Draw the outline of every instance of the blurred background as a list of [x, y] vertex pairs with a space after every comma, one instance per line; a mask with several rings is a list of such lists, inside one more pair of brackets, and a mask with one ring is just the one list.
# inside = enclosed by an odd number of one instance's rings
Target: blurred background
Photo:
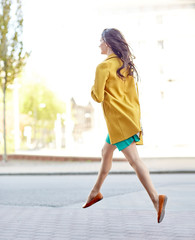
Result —
[[[9, 88], [6, 101], [7, 107], [7, 146], [8, 154], [15, 153], [72, 156], [90, 156], [99, 157], [106, 137], [107, 131], [101, 107], [91, 99], [90, 91], [94, 81], [96, 65], [105, 59], [106, 55], [101, 55], [99, 47], [102, 29], [114, 27], [120, 30], [131, 47], [136, 58], [135, 63], [138, 69], [141, 80], [139, 86], [143, 128], [144, 132], [144, 146], [138, 147], [141, 157], [166, 156], [195, 156], [194, 139], [195, 130], [194, 126], [195, 118], [194, 108], [195, 96], [194, 92], [195, 86], [195, 69], [194, 65], [195, 47], [195, 0], [189, 0], [99, 0], [74, 0], [70, 1], [56, 0], [26, 0], [22, 4], [24, 22], [23, 35], [24, 49], [31, 53], [23, 72]], [[3, 95], [1, 90], [0, 95], [0, 149], [3, 153]], [[120, 152], [116, 151], [115, 156], [122, 156]]]

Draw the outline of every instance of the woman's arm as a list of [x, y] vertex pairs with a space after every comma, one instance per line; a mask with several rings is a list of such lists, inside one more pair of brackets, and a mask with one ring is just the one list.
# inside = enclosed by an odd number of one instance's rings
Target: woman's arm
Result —
[[104, 99], [104, 91], [106, 82], [109, 76], [109, 72], [108, 67], [106, 62], [102, 62], [104, 63], [99, 64], [96, 69], [95, 79], [94, 84], [91, 90], [91, 95], [94, 100], [99, 103], [103, 101]]

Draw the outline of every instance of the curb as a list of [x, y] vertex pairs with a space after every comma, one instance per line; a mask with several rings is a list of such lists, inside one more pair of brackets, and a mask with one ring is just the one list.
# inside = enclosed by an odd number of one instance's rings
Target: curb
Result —
[[[25, 172], [27, 173], [0, 173], [0, 176], [50, 176], [67, 175], [96, 175], [99, 173], [97, 172], [50, 172], [52, 173], [46, 172], [38, 172], [40, 173], [34, 172], [29, 172], [31, 173]], [[195, 174], [195, 170], [174, 170], [176, 171], [170, 170], [166, 170], [160, 171], [162, 170], [158, 170], [156, 171], [150, 171], [150, 174]], [[133, 171], [123, 171], [119, 172], [117, 171], [113, 171], [108, 174], [110, 175], [122, 175], [135, 174], [135, 172]]]
[[[48, 155], [28, 154], [8, 154], [7, 156], [7, 160], [13, 160], [40, 161], [48, 161], [71, 162], [99, 162], [101, 161], [101, 157], [92, 157], [72, 156], [64, 156]], [[195, 162], [195, 156], [186, 157], [180, 156], [167, 157], [165, 156], [154, 156], [150, 157], [140, 157], [141, 159], [146, 161], [156, 159], [154, 160], [159, 160], [164, 161], [162, 160], [167, 160], [171, 161], [178, 160], [182, 161], [187, 159], [188, 160], [194, 160]], [[124, 157], [113, 157], [113, 161], [117, 161], [121, 162], [126, 161]], [[4, 156], [0, 154], [0, 161], [2, 161], [3, 157]]]

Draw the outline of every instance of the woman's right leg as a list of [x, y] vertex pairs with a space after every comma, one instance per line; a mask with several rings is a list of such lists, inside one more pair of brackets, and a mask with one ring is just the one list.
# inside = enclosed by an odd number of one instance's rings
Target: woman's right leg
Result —
[[134, 142], [129, 146], [127, 147], [123, 150], [122, 151], [126, 158], [130, 164], [134, 169], [139, 179], [144, 187], [148, 193], [157, 211], [158, 211], [158, 198], [159, 196], [152, 182], [148, 169], [144, 163], [139, 157], [137, 150], [136, 143]]
[[157, 222], [159, 223], [163, 220], [165, 213], [165, 208], [167, 200], [167, 196], [165, 195], [158, 195], [158, 194], [152, 182], [148, 169], [145, 165], [144, 163], [139, 157], [137, 150], [136, 144], [134, 141], [131, 145], [122, 150], [123, 153], [130, 164], [134, 169], [138, 177], [148, 193], [152, 201], [157, 212]]
[[116, 146], [109, 144], [106, 142], [102, 150], [102, 156], [101, 165], [96, 182], [89, 195], [87, 201], [87, 203], [91, 201], [100, 191], [102, 185], [110, 170], [112, 165], [112, 161], [113, 153], [116, 148]]

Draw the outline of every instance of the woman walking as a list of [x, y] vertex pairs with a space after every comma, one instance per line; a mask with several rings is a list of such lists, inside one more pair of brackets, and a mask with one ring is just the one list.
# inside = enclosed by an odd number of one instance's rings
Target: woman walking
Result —
[[102, 104], [103, 111], [107, 126], [108, 132], [107, 138], [102, 150], [102, 156], [101, 167], [95, 184], [89, 195], [87, 200], [83, 207], [86, 208], [103, 199], [103, 197], [100, 191], [101, 187], [111, 168], [113, 153], [116, 148], [123, 153], [125, 157], [133, 168], [152, 201], [157, 212], [157, 222], [159, 223], [163, 220], [164, 216], [167, 199], [167, 195], [160, 195], [159, 196], [152, 183], [148, 169], [140, 158], [137, 151], [136, 144], [143, 144], [142, 135], [142, 131], [140, 121], [140, 107], [137, 89], [134, 79], [134, 75], [138, 73], [133, 62], [133, 57], [124, 36], [116, 29], [110, 28], [103, 31], [100, 42], [101, 53], [107, 55], [106, 60], [99, 64], [96, 69], [95, 81], [91, 91], [92, 98], [97, 102]]

